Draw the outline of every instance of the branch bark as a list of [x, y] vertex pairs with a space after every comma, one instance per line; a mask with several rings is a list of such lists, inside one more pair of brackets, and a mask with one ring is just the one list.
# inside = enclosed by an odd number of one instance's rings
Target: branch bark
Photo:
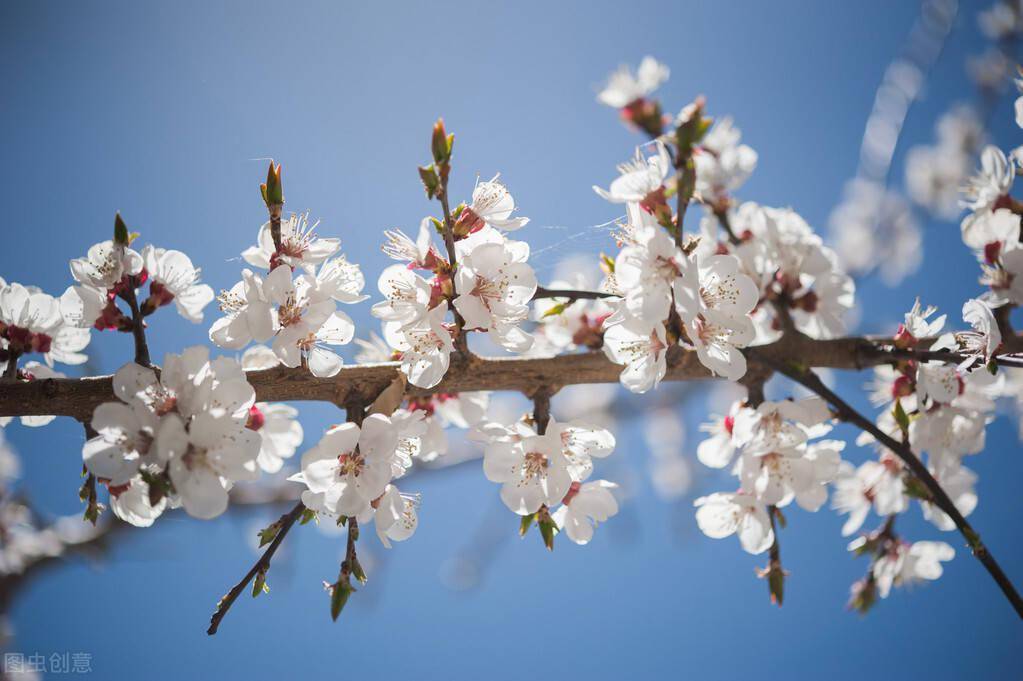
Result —
[[[408, 394], [412, 396], [473, 391], [518, 391], [528, 395], [544, 384], [553, 390], [567, 385], [617, 382], [623, 367], [609, 361], [602, 352], [595, 351], [545, 358], [487, 358], [471, 356], [463, 363], [453, 363], [443, 381], [430, 390], [409, 386]], [[323, 401], [343, 406], [354, 398], [369, 403], [394, 380], [400, 369], [397, 362], [345, 366], [333, 378], [316, 378], [300, 367], [247, 371], [247, 379], [254, 386], [258, 401]], [[89, 418], [97, 405], [114, 400], [111, 375], [73, 379], [40, 379], [0, 385], [0, 416], [47, 415], [71, 416], [80, 420]], [[827, 340], [815, 340], [796, 334], [779, 342], [745, 349], [751, 372], [770, 373], [770, 363], [794, 362], [813, 367], [856, 370], [892, 362], [892, 358], [876, 351], [876, 341], [862, 337]], [[696, 353], [675, 347], [669, 351], [669, 367], [664, 381], [681, 381], [714, 378], [699, 361]]]
[[[430, 390], [408, 385], [408, 394], [412, 396], [485, 390], [521, 392], [529, 396], [544, 384], [554, 391], [567, 385], [617, 382], [622, 367], [609, 361], [601, 351], [593, 351], [546, 358], [489, 358], [472, 356], [464, 363], [453, 363], [443, 381]], [[767, 377], [777, 364], [796, 364], [812, 368], [857, 370], [890, 363], [910, 356], [958, 363], [962, 357], [956, 353], [928, 352], [929, 338], [920, 341], [920, 349], [904, 351], [883, 347], [892, 343], [890, 338], [852, 337], [827, 340], [814, 340], [802, 334], [792, 333], [777, 342], [744, 350], [750, 365], [748, 381]], [[347, 365], [333, 378], [316, 378], [303, 369], [279, 367], [247, 372], [247, 379], [254, 386], [258, 401], [324, 401], [343, 407], [353, 399], [369, 403], [396, 378], [400, 370], [398, 362]], [[0, 384], [0, 416], [55, 415], [87, 420], [97, 405], [115, 399], [112, 390], [112, 375], [80, 378], [42, 379]], [[669, 352], [669, 367], [664, 381], [686, 381], [714, 378], [699, 361], [696, 353], [673, 347]], [[1016, 366], [1012, 358], [1002, 358], [997, 361], [1005, 366]], [[1019, 339], [1013, 335], [1011, 346], [1019, 346]]]

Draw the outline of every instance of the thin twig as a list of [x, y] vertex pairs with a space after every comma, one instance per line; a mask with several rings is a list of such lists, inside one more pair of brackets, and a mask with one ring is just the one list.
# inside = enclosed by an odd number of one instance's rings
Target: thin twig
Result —
[[882, 431], [870, 420], [856, 410], [824, 384], [816, 373], [809, 369], [797, 368], [789, 364], [776, 363], [774, 368], [827, 401], [836, 412], [836, 417], [853, 424], [872, 435], [878, 442], [898, 456], [909, 468], [915, 477], [926, 486], [937, 506], [950, 517], [965, 539], [972, 552], [984, 566], [1001, 589], [1019, 617], [1023, 620], [1023, 600], [1013, 584], [975, 531], [927, 468], [907, 444], [901, 443]]
[[237, 598], [260, 571], [265, 572], [269, 569], [271, 560], [292, 527], [306, 509], [302, 502], [298, 502], [292, 510], [285, 514], [278, 520], [280, 528], [269, 546], [260, 558], [239, 582], [219, 601], [206, 634], [211, 635], [216, 634], [221, 621], [230, 609]]
[[144, 320], [137, 300], [134, 277], [128, 276], [128, 283], [122, 295], [131, 310], [132, 330], [135, 347], [135, 363], [144, 367], [151, 367], [151, 361], [146, 337]]
[[579, 300], [596, 300], [617, 297], [617, 294], [607, 292], [599, 291], [564, 289], [549, 289], [545, 287], [538, 286], [532, 298], [534, 300], [552, 298], [564, 298], [572, 301]]
[[[448, 173], [443, 173], [441, 177], [441, 184], [438, 198], [442, 206], [444, 227], [443, 234], [445, 246], [451, 271], [453, 287], [457, 269], [457, 257], [454, 236], [454, 226], [449, 205], [448, 190]], [[452, 304], [452, 310], [455, 322], [456, 332], [454, 340], [455, 348], [462, 357], [468, 357], [468, 344], [465, 328], [465, 321], [456, 308]]]

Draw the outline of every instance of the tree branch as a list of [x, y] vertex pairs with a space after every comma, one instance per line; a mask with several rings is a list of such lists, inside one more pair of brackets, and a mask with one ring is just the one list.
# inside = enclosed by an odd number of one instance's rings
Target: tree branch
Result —
[[[617, 383], [622, 366], [612, 363], [600, 350], [545, 358], [485, 358], [473, 356], [461, 363], [453, 363], [443, 381], [429, 390], [410, 386], [407, 393], [412, 396], [473, 391], [516, 391], [531, 395], [540, 385], [555, 389], [574, 384]], [[342, 406], [354, 397], [368, 404], [393, 381], [400, 369], [399, 362], [345, 365], [334, 378], [316, 378], [301, 368], [278, 367], [247, 372], [247, 380], [254, 386], [258, 401], [323, 401]], [[856, 370], [894, 362], [894, 355], [876, 346], [892, 340], [855, 337], [826, 340], [816, 340], [794, 332], [774, 343], [744, 349], [751, 372], [768, 372], [773, 365], [796, 363], [808, 367]], [[38, 379], [0, 385], [0, 416], [47, 415], [71, 416], [80, 420], [88, 419], [98, 404], [114, 400], [111, 375], [73, 379]], [[698, 359], [696, 353], [676, 347], [669, 350], [669, 367], [664, 381], [681, 381], [714, 378]]]
[[276, 535], [264, 553], [243, 578], [219, 601], [207, 631], [207, 635], [215, 635], [222, 620], [238, 597], [259, 572], [265, 573], [269, 568], [271, 560], [292, 527], [306, 509], [302, 502], [298, 502], [294, 508], [279, 519], [281, 526]]
[[879, 429], [872, 421], [857, 411], [823, 383], [812, 370], [797, 368], [791, 364], [774, 363], [775, 369], [813, 392], [827, 401], [836, 412], [836, 417], [853, 424], [872, 435], [878, 442], [898, 456], [909, 468], [915, 477], [923, 483], [931, 494], [935, 504], [953, 520], [972, 552], [984, 566], [1001, 589], [1019, 617], [1023, 620], [1023, 601], [1015, 587], [982, 541], [979, 534], [975, 531], [927, 468], [907, 444], [899, 442]]
[[551, 298], [565, 298], [572, 301], [581, 300], [596, 300], [617, 297], [616, 294], [607, 292], [583, 290], [559, 289], [549, 289], [545, 287], [538, 286], [532, 300]]

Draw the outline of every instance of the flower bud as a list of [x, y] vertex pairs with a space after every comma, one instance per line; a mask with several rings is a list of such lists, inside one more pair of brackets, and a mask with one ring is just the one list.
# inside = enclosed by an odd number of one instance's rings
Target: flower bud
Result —
[[549, 551], [553, 551], [554, 547], [554, 538], [558, 531], [556, 524], [550, 515], [548, 508], [544, 504], [536, 514], [537, 522], [544, 544]]
[[128, 246], [131, 241], [131, 236], [125, 223], [118, 212], [115, 214], [114, 237], [113, 241], [116, 245], [123, 246]]
[[355, 590], [345, 578], [332, 585], [325, 585], [331, 595], [331, 602], [330, 606], [332, 619], [336, 621], [344, 607], [349, 597]]
[[452, 152], [454, 134], [447, 134], [445, 129], [443, 119], [438, 119], [433, 128], [431, 143], [431, 148], [434, 162], [439, 165], [447, 164], [450, 160]]
[[691, 158], [694, 147], [701, 141], [712, 124], [712, 119], [703, 117], [705, 100], [701, 95], [692, 103], [684, 108], [676, 120], [677, 127], [675, 133], [677, 147], [681, 158]]
[[260, 185], [262, 197], [268, 208], [283, 205], [284, 201], [281, 174], [281, 164], [276, 164], [271, 160], [269, 165], [266, 183]]

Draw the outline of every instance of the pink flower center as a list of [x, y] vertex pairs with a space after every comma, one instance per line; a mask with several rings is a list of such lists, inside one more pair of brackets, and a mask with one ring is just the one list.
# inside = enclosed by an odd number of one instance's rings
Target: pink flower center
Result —
[[339, 465], [339, 476], [352, 475], [358, 477], [364, 467], [365, 461], [361, 453], [357, 452], [349, 452], [339, 455], [338, 459]]

